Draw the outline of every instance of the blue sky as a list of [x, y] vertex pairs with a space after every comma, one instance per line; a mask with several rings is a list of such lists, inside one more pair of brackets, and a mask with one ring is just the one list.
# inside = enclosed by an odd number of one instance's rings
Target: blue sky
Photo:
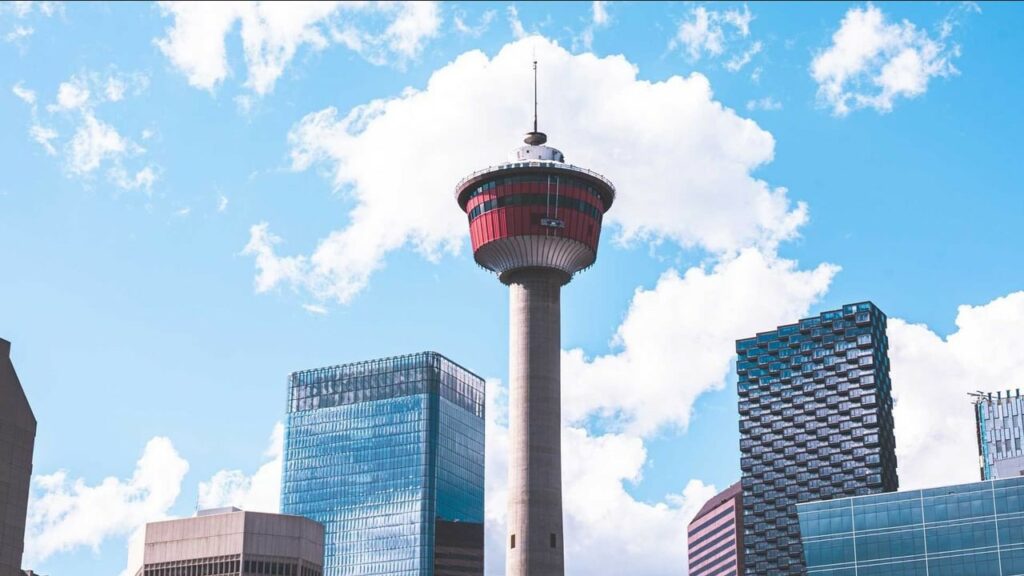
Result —
[[[507, 295], [500, 283], [474, 265], [452, 190], [461, 174], [501, 160], [529, 127], [530, 59], [541, 60], [541, 126], [569, 159], [608, 175], [620, 190], [604, 229], [598, 264], [565, 287], [563, 303], [563, 366], [569, 571], [586, 575], [611, 558], [629, 558], [639, 574], [674, 574], [685, 557], [685, 521], [707, 496], [736, 480], [739, 474], [731, 341], [811, 313], [870, 298], [889, 315], [901, 480], [904, 487], [974, 479], [973, 435], [965, 391], [1021, 387], [1024, 315], [1021, 175], [1022, 9], [1016, 5], [915, 3], [723, 4], [600, 3], [491, 3], [299, 7], [242, 4], [219, 9], [173, 5], [12, 3], [0, 7], [0, 158], [0, 337], [11, 340], [13, 360], [38, 418], [29, 566], [46, 574], [117, 575], [126, 565], [128, 536], [146, 520], [191, 513], [199, 502], [274, 506], [275, 424], [283, 419], [286, 375], [295, 370], [433, 348], [491, 379], [488, 478], [488, 533], [501, 532], [503, 469], [502, 381], [507, 375]], [[500, 547], [489, 549], [488, 574], [501, 571]], [[950, 446], [948, 461], [934, 462], [934, 443]], [[617, 517], [631, 538], [605, 525]]]

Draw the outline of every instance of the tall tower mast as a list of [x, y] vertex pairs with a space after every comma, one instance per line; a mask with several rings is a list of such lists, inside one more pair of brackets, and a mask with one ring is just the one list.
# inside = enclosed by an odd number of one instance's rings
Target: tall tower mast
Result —
[[565, 163], [563, 152], [545, 145], [547, 138], [537, 127], [536, 60], [534, 64], [534, 125], [521, 146], [512, 151], [507, 162], [472, 173], [456, 185], [457, 203], [468, 216], [475, 262], [496, 273], [500, 281], [509, 287], [510, 317], [509, 381], [510, 385], [509, 429], [510, 434], [509, 491], [507, 506], [506, 576], [562, 576], [564, 572], [564, 539], [562, 513], [560, 413], [560, 290], [575, 274], [595, 263], [603, 215], [611, 207], [616, 191], [611, 181], [592, 171]]

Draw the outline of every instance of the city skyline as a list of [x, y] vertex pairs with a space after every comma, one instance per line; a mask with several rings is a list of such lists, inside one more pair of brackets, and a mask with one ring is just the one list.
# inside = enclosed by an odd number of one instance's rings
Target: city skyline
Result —
[[541, 127], [571, 163], [600, 171], [622, 191], [604, 224], [600, 264], [564, 288], [561, 361], [566, 568], [574, 576], [624, 562], [639, 576], [653, 576], [686, 564], [686, 524], [707, 499], [739, 478], [734, 340], [851, 302], [871, 300], [888, 314], [900, 488], [915, 489], [977, 480], [977, 443], [968, 392], [1016, 389], [1023, 381], [1024, 266], [1018, 249], [1024, 204], [1017, 193], [1020, 117], [1015, 111], [1024, 76], [1019, 73], [1021, 8], [1000, 5], [920, 4], [656, 4], [592, 3], [325, 5], [281, 12], [272, 5], [235, 4], [200, 19], [190, 6], [26, 3], [0, 5], [0, 115], [6, 172], [0, 188], [0, 335], [13, 343], [12, 358], [39, 422], [24, 567], [46, 574], [115, 575], [125, 568], [129, 540], [146, 521], [189, 516], [198, 507], [234, 504], [249, 510], [279, 507], [285, 375], [305, 367], [439, 349], [487, 379], [486, 574], [503, 573], [508, 428], [507, 314], [504, 287], [474, 266], [464, 216], [452, 204], [452, 186], [460, 177], [503, 158], [532, 116], [531, 61], [540, 60]]

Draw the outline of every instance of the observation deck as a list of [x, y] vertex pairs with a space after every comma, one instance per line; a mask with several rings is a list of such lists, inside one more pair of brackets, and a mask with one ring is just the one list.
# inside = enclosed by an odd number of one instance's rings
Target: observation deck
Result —
[[603, 216], [615, 199], [615, 187], [607, 178], [589, 169], [565, 163], [563, 154], [557, 149], [543, 145], [547, 136], [533, 131], [527, 136], [526, 145], [513, 149], [507, 162], [476, 171], [461, 180], [456, 187], [456, 197], [460, 207], [468, 215], [474, 258], [478, 264], [497, 273], [504, 283], [509, 272], [525, 268], [548, 268], [563, 272], [567, 283], [574, 274], [592, 265], [595, 261]]

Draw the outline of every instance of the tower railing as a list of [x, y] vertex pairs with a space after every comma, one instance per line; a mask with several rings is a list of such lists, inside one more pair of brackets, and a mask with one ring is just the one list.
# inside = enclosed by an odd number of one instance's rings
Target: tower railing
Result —
[[534, 167], [548, 168], [552, 168], [582, 173], [595, 178], [599, 180], [610, 188], [613, 193], [616, 191], [615, 187], [610, 180], [601, 174], [589, 169], [582, 167], [558, 162], [544, 161], [530, 161], [526, 162], [513, 162], [490, 166], [475, 171], [460, 180], [455, 188], [457, 195], [459, 190], [463, 187], [465, 183], [484, 174], [506, 170]]

